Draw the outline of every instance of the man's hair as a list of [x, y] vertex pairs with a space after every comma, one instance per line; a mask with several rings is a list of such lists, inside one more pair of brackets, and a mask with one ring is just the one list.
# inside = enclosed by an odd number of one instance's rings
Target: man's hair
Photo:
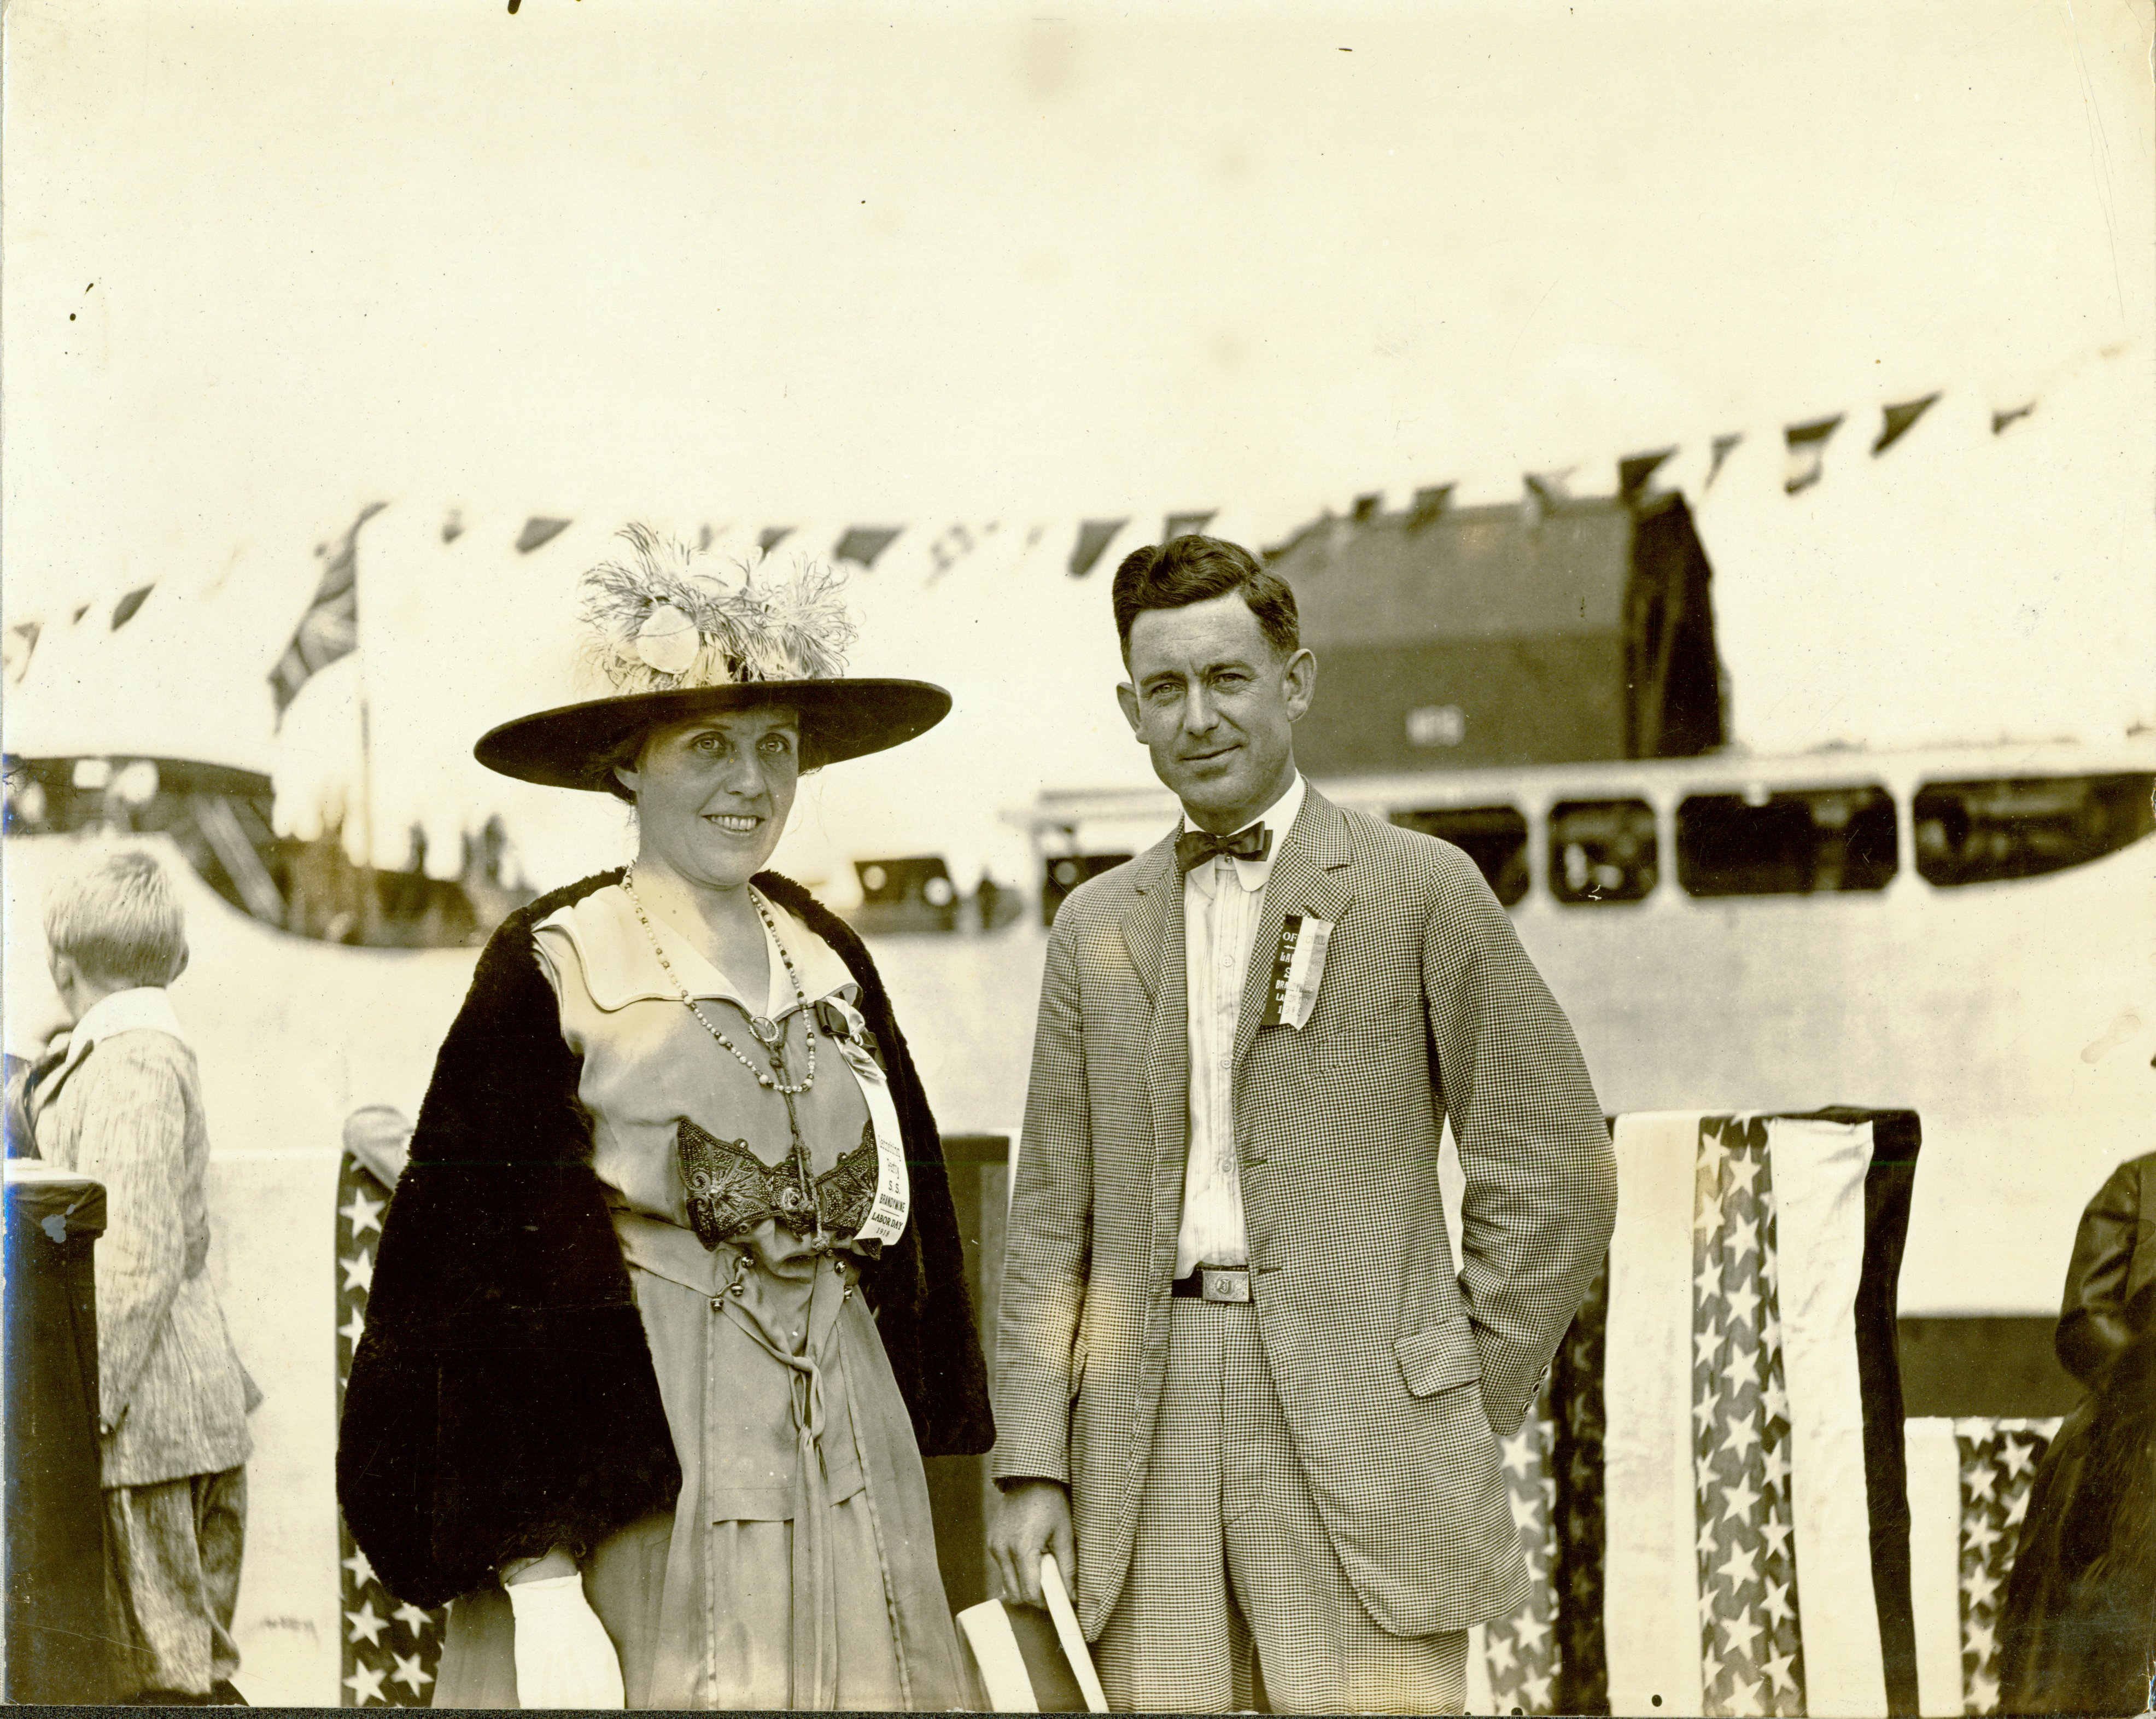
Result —
[[183, 970], [187, 952], [182, 908], [166, 872], [155, 859], [141, 852], [127, 852], [103, 857], [69, 877], [49, 893], [43, 908], [43, 928], [50, 950], [70, 956], [86, 975], [103, 984], [129, 987], [167, 986]]
[[1193, 533], [1132, 551], [1121, 564], [1114, 578], [1111, 600], [1121, 647], [1127, 661], [1131, 634], [1137, 616], [1144, 610], [1181, 608], [1238, 591], [1255, 616], [1267, 642], [1282, 659], [1301, 649], [1297, 610], [1292, 590], [1281, 578], [1265, 569], [1245, 548], [1224, 540]]

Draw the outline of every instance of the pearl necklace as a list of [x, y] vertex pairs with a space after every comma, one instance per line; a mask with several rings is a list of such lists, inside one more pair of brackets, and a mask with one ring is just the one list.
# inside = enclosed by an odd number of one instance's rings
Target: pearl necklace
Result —
[[[632, 882], [633, 866], [624, 868], [621, 887], [633, 907], [660, 965], [684, 1003], [712, 1037], [765, 1088], [789, 1099], [808, 1093], [814, 1083], [817, 1073], [816, 1036], [798, 974], [780, 937], [776, 923], [752, 888], [748, 895], [783, 961], [803, 1015], [808, 1060], [804, 1076], [798, 1083], [788, 1084], [757, 1068], [702, 1010], [672, 968]], [[752, 1032], [770, 1056], [774, 1071], [782, 1068], [784, 1025], [753, 1014], [737, 1001], [748, 1019]]]

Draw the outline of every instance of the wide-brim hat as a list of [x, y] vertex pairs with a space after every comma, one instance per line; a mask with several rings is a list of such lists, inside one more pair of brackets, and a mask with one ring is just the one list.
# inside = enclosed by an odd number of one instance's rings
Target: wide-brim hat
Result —
[[901, 744], [932, 728], [952, 707], [947, 690], [919, 680], [845, 677], [844, 656], [856, 632], [840, 595], [841, 576], [819, 561], [798, 554], [712, 557], [634, 525], [620, 533], [628, 552], [583, 576], [585, 677], [612, 692], [518, 718], [488, 731], [473, 749], [478, 762], [503, 775], [544, 785], [627, 794], [613, 773], [652, 728], [725, 711], [782, 704], [794, 712], [801, 723], [803, 763], [810, 767], [843, 761]]

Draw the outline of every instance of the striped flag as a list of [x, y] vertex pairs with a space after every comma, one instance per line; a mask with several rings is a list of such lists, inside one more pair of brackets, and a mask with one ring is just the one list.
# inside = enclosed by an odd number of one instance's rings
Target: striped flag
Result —
[[1470, 1711], [1542, 1713], [1553, 1711], [1562, 1664], [1552, 1572], [1558, 1553], [1557, 1484], [1553, 1462], [1555, 1438], [1549, 1383], [1545, 1380], [1518, 1433], [1501, 1441], [1502, 1465], [1513, 1517], [1527, 1558], [1532, 1589], [1527, 1603], [1512, 1618], [1487, 1624], [1471, 1644], [1480, 1663], [1471, 1662], [1468, 1707]]
[[[381, 1584], [364, 1552], [357, 1546], [339, 1513], [341, 1706], [429, 1706], [449, 1608], [426, 1610], [398, 1600]], [[347, 1150], [341, 1158], [336, 1244], [336, 1406], [339, 1420], [353, 1352], [364, 1329], [375, 1249], [390, 1190]]]
[[2000, 1711], [1999, 1619], [2037, 1466], [2060, 1426], [2059, 1418], [1979, 1418], [1912, 1419], [1906, 1427], [1912, 1521], [1912, 1583], [1917, 1645], [1921, 1711], [1926, 1714], [1988, 1715]]
[[316, 672], [357, 648], [356, 545], [360, 528], [388, 504], [377, 502], [364, 508], [333, 554], [325, 544], [317, 551], [328, 558], [311, 603], [270, 676], [279, 721], [305, 682]]
[[1656, 1114], [1620, 1118], [1614, 1141], [1624, 1195], [1609, 1262], [1557, 1356], [1531, 1428], [1504, 1449], [1508, 1484], [1539, 1591], [1519, 1616], [1483, 1629], [1470, 1684], [1495, 1712], [1881, 1715], [1915, 1711], [1917, 1693], [1894, 1300], [1919, 1134], [1913, 1113], [1836, 1110], [1800, 1115]]

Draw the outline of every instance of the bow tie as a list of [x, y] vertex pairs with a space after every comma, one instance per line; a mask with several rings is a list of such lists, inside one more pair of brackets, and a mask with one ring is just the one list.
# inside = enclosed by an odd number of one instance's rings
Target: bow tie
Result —
[[1268, 857], [1271, 843], [1271, 832], [1261, 821], [1226, 837], [1197, 830], [1188, 830], [1176, 836], [1175, 847], [1178, 867], [1186, 873], [1220, 855], [1261, 862]]

